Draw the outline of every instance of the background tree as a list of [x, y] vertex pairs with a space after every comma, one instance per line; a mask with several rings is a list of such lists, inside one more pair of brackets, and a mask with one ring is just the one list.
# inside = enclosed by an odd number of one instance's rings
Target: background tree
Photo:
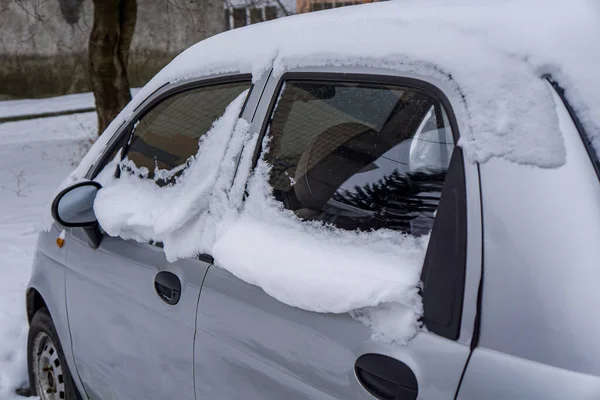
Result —
[[98, 119], [98, 134], [101, 134], [110, 123], [127, 104], [131, 100], [130, 83], [128, 72], [129, 55], [137, 20], [138, 5], [148, 4], [152, 1], [159, 1], [164, 2], [166, 10], [160, 29], [174, 30], [174, 35], [181, 35], [183, 31], [178, 33], [179, 26], [169, 25], [174, 23], [169, 14], [171, 8], [179, 13], [184, 13], [190, 21], [192, 32], [188, 32], [187, 39], [196, 42], [226, 30], [224, 15], [223, 0], [93, 0], [94, 9], [93, 16], [93, 24], [89, 40], [88, 56], [90, 69], [90, 80], [95, 99]]
[[129, 52], [134, 32], [137, 15], [137, 0], [93, 0], [94, 7], [93, 20], [93, 26], [90, 35], [88, 52], [90, 69], [91, 84], [95, 99], [98, 119], [98, 133], [101, 134], [110, 123], [127, 104], [131, 99], [130, 87], [127, 71]]

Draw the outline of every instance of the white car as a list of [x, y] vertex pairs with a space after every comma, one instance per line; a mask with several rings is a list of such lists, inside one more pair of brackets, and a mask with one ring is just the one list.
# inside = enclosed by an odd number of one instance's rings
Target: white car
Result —
[[188, 49], [155, 77], [108, 128], [54, 198], [50, 230], [41, 234], [26, 301], [30, 320], [29, 363], [31, 386], [43, 399], [257, 399], [600, 399], [600, 327], [594, 309], [600, 302], [600, 165], [597, 157], [600, 113], [598, 5], [583, 0], [542, 6], [530, 1], [458, 4], [400, 1], [360, 6], [293, 17], [224, 33]]

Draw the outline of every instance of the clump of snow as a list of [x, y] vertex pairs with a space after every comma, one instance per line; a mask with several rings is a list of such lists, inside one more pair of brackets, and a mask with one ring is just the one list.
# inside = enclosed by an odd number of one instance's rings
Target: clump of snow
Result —
[[[420, 303], [415, 314], [415, 307], [408, 307], [399, 303], [385, 303], [375, 307], [367, 307], [351, 311], [350, 314], [355, 319], [372, 328], [372, 339], [379, 342], [405, 344], [408, 339], [412, 338], [420, 327], [423, 331], [425, 326], [420, 326], [416, 317], [422, 312]], [[414, 297], [419, 300], [420, 298]]]
[[502, 157], [511, 161], [545, 167], [556, 167], [565, 162], [565, 153], [550, 94], [540, 76], [549, 72], [567, 89], [567, 96], [575, 107], [592, 138], [596, 150], [600, 151], [600, 80], [596, 66], [600, 64], [600, 44], [595, 38], [600, 37], [600, 5], [592, 0], [552, 1], [526, 0], [494, 0], [483, 2], [472, 0], [457, 0], [450, 5], [444, 0], [406, 0], [363, 5], [294, 16], [225, 32], [196, 44], [178, 56], [146, 85], [100, 139], [65, 185], [83, 177], [115, 130], [147, 96], [166, 83], [216, 74], [237, 73], [252, 73], [254, 81], [272, 68], [276, 76], [291, 68], [305, 66], [356, 66], [385, 68], [403, 73], [412, 72], [445, 80], [453, 92], [449, 94], [458, 117], [462, 138], [460, 144], [471, 161], [483, 162], [492, 157]]
[[416, 72], [425, 76], [434, 74], [446, 80], [455, 90], [454, 97], [463, 136], [461, 144], [470, 160], [482, 162], [492, 157], [502, 157], [511, 161], [546, 167], [556, 167], [565, 162], [565, 154], [550, 94], [540, 77], [549, 71], [558, 78], [581, 113], [586, 127], [597, 138], [600, 125], [600, 95], [596, 89], [600, 84], [596, 68], [600, 61], [600, 46], [596, 39], [600, 33], [600, 5], [592, 0], [561, 1], [515, 0], [478, 2], [473, 0], [458, 0], [449, 5], [445, 0], [419, 1], [406, 0], [344, 8], [291, 17], [227, 32], [199, 43], [182, 53], [154, 79], [150, 86], [154, 88], [163, 83], [215, 73], [236, 72], [251, 72], [255, 79], [272, 67], [275, 77], [295, 66], [356, 66], [385, 68], [402, 72]]
[[317, 223], [303, 222], [273, 198], [267, 182], [268, 166], [262, 161], [255, 170], [248, 187], [249, 194], [237, 220], [226, 221], [212, 249], [212, 254], [218, 264], [246, 282], [258, 285], [269, 294], [287, 304], [311, 311], [339, 313], [387, 302], [397, 302], [410, 307], [416, 306], [417, 286], [427, 241], [389, 230], [379, 230], [372, 232], [347, 231]]
[[[223, 115], [200, 141], [197, 155], [187, 162], [188, 167], [171, 186], [160, 187], [142, 171], [126, 159], [119, 179], [113, 178], [114, 160], [100, 175], [105, 187], [98, 192], [94, 208], [102, 228], [110, 235], [142, 241], [162, 242], [169, 261], [204, 253], [212, 254], [216, 265], [227, 270], [246, 282], [256, 285], [275, 298], [289, 305], [316, 312], [343, 313], [358, 309], [357, 318], [371, 326], [379, 339], [405, 342], [416, 333], [422, 308], [418, 292], [420, 273], [428, 238], [418, 238], [389, 230], [366, 232], [347, 231], [318, 223], [304, 223], [274, 199], [268, 181], [269, 165], [261, 159], [249, 178], [250, 166], [258, 135], [249, 133], [247, 121], [237, 118], [247, 93], [243, 93], [227, 107]], [[401, 314], [402, 326], [386, 326], [380, 319], [392, 309]], [[169, 175], [170, 171], [161, 171], [160, 176]], [[383, 310], [376, 307], [381, 304], [387, 304]], [[249, 194], [243, 202], [244, 189]]]
[[[305, 310], [326, 313], [342, 313], [360, 309], [352, 315], [373, 328], [373, 337], [378, 340], [404, 343], [418, 331], [418, 319], [422, 314], [422, 306], [418, 291], [418, 286], [427, 243], [427, 237], [418, 238], [389, 230], [379, 230], [371, 232], [348, 231], [314, 222], [303, 222], [273, 198], [271, 188], [267, 183], [270, 166], [261, 160], [253, 173], [248, 185], [248, 196], [239, 213], [223, 220], [211, 252], [217, 265], [227, 270], [246, 282], [259, 286], [267, 293], [282, 302]], [[382, 320], [392, 314], [395, 318], [388, 323]]]
[[[248, 124], [238, 118], [247, 94], [246, 90], [241, 94], [228, 106], [223, 115], [200, 140], [198, 153], [186, 163], [190, 166], [185, 169], [175, 184], [160, 188], [153, 179], [140, 179], [139, 176], [147, 175], [147, 171], [139, 171], [134, 164], [124, 160], [131, 172], [123, 168], [120, 178], [107, 182], [103, 189], [99, 191], [95, 205], [96, 215], [103, 229], [110, 235], [141, 241], [158, 241], [164, 244], [166, 255], [169, 260], [197, 254], [193, 241], [198, 240], [203, 227], [196, 220], [200, 213], [207, 210], [211, 194], [218, 187], [217, 182], [224, 177], [220, 167], [231, 152], [241, 152], [241, 146]], [[166, 175], [167, 171], [159, 171], [158, 178]]]

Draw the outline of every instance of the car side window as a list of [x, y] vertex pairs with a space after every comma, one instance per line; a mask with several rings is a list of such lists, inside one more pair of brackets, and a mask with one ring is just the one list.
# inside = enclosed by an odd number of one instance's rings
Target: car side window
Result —
[[[161, 102], [141, 117], [135, 125], [125, 152], [124, 156], [135, 165], [137, 169], [147, 173], [147, 178], [154, 179], [160, 184], [166, 184], [183, 169], [192, 156], [197, 154], [199, 139], [208, 132], [215, 121], [222, 116], [227, 106], [246, 89], [251, 85], [248, 81], [204, 87], [186, 91], [172, 96]], [[164, 171], [171, 171], [174, 173], [155, 176]]]
[[197, 154], [199, 141], [211, 128], [212, 124], [222, 115], [228, 105], [252, 84], [248, 81], [242, 81], [223, 84], [197, 87], [173, 94], [160, 101], [149, 109], [142, 112], [141, 116], [130, 126], [129, 135], [124, 135], [123, 140], [113, 148], [102, 162], [105, 166], [115, 156], [120, 146], [124, 145], [124, 151], [121, 155], [125, 161], [120, 168], [134, 169], [146, 178], [153, 179], [161, 186], [171, 183], [183, 171], [193, 155]]
[[[269, 178], [276, 199], [303, 220], [327, 223], [342, 229], [366, 231], [386, 228], [417, 236], [431, 234], [429, 248], [434, 247], [439, 250], [433, 256], [428, 248], [427, 262], [440, 262], [439, 240], [454, 245], [464, 240], [464, 233], [454, 229], [434, 228], [434, 220], [445, 220], [438, 213], [445, 197], [444, 212], [456, 214], [456, 209], [447, 204], [456, 200], [456, 186], [453, 178], [452, 188], [444, 187], [450, 167], [459, 181], [464, 176], [460, 149], [455, 148], [453, 133], [446, 110], [440, 99], [428, 91], [416, 88], [381, 84], [313, 81], [288, 79], [284, 83], [267, 127], [269, 142], [264, 158], [272, 167]], [[456, 320], [460, 321], [460, 314], [447, 316], [463, 305], [461, 283], [445, 289], [449, 293], [434, 292], [428, 288], [439, 286], [435, 278], [435, 269], [425, 265], [423, 274], [425, 313], [425, 322], [447, 324], [450, 317], [452, 325], [451, 333], [442, 333], [448, 337], [456, 337]], [[464, 249], [460, 248], [451, 255], [456, 260], [442, 259], [444, 265], [464, 271]], [[445, 301], [444, 296], [450, 299], [453, 308], [440, 311], [435, 305], [438, 300]], [[428, 310], [436, 317], [428, 322]], [[447, 234], [463, 236], [460, 238], [448, 237]]]
[[438, 100], [421, 90], [390, 86], [338, 83], [320, 83], [287, 81], [270, 124], [270, 143], [265, 159], [272, 167], [270, 178], [275, 197], [302, 219], [323, 221], [344, 229], [368, 230], [386, 228], [417, 235], [428, 234], [432, 228], [450, 158], [455, 147], [446, 113]]

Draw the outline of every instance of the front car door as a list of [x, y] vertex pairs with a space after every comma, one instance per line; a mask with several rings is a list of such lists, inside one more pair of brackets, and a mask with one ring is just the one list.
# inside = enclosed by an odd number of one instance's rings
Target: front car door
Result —
[[[421, 277], [423, 284], [424, 327], [405, 345], [378, 339], [370, 328], [349, 314], [314, 313], [286, 305], [216, 265], [208, 269], [199, 301], [195, 350], [195, 373], [197, 398], [248, 399], [395, 399], [450, 399], [454, 397], [470, 353], [481, 269], [481, 230], [477, 165], [466, 163], [458, 146], [458, 129], [452, 103], [440, 89], [445, 87], [445, 81], [393, 75], [390, 71], [358, 68], [338, 69], [319, 68], [291, 71], [276, 79], [270, 78], [250, 129], [270, 138], [263, 157], [272, 167], [269, 178], [275, 200], [304, 220], [326, 222], [344, 230], [369, 230], [385, 228], [417, 236], [431, 234]], [[265, 263], [270, 262], [269, 250], [258, 244], [252, 251], [263, 252]], [[245, 251], [242, 246], [228, 251]], [[356, 190], [357, 186], [374, 190]]]
[[[204, 277], [211, 260], [204, 256], [168, 263], [160, 244], [141, 243], [104, 234], [97, 250], [88, 245], [88, 238], [82, 229], [72, 228], [66, 239], [70, 243], [67, 263], [66, 298], [73, 350], [77, 371], [89, 397], [95, 399], [131, 399], [135, 398], [158, 399], [175, 398], [194, 399], [193, 351], [197, 302]], [[251, 88], [250, 75], [226, 76], [166, 86], [151, 96], [139, 109], [134, 117], [115, 136], [96, 165], [90, 171], [88, 178], [118, 178], [132, 162], [138, 169], [148, 168], [148, 179], [153, 179], [157, 185], [170, 184], [154, 174], [155, 167], [167, 172], [182, 165], [197, 152], [199, 140], [231, 102]], [[129, 164], [118, 164], [118, 157], [127, 158]]]

